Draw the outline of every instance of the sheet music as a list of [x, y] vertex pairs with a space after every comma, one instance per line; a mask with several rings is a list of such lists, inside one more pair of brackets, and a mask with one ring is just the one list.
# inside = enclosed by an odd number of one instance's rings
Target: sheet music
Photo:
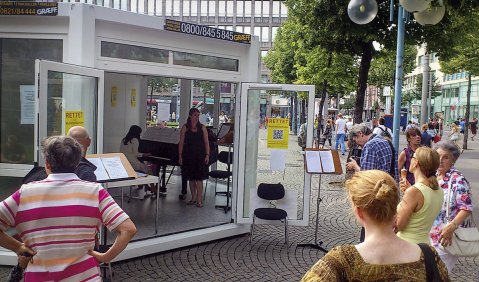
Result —
[[107, 172], [110, 177], [110, 179], [115, 179], [128, 178], [129, 176], [121, 161], [120, 157], [110, 157], [108, 158], [101, 158], [101, 160]]
[[141, 137], [144, 140], [154, 141], [159, 142], [175, 144], [178, 144], [180, 139], [180, 129], [172, 128], [171, 128], [170, 128], [148, 127], [144, 133]]
[[321, 163], [322, 165], [323, 171], [327, 173], [334, 173], [335, 171], [334, 161], [333, 156], [331, 151], [319, 151]]
[[320, 158], [319, 151], [305, 151], [306, 160], [308, 172], [311, 173], [322, 173], [323, 171], [321, 167], [321, 162]]
[[94, 172], [97, 178], [97, 181], [101, 181], [110, 179], [110, 178], [101, 160], [101, 158], [87, 158], [88, 162], [89, 161], [97, 167], [97, 168]]

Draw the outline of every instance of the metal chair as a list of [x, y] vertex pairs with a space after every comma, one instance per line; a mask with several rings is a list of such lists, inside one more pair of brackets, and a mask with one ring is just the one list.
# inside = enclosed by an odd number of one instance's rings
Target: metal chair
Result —
[[[209, 177], [214, 178], [215, 180], [215, 195], [218, 194], [226, 194], [227, 197], [229, 197], [229, 190], [230, 178], [232, 175], [231, 169], [231, 165], [233, 162], [233, 152], [232, 152], [223, 151], [218, 154], [218, 161], [226, 164], [227, 166], [227, 170], [213, 170], [209, 172]], [[227, 179], [227, 192], [217, 192], [217, 185], [218, 179]], [[205, 186], [203, 199], [205, 199], [207, 187], [208, 185], [208, 179]]]
[[284, 186], [280, 183], [276, 184], [270, 184], [262, 183], [258, 185], [257, 193], [258, 197], [262, 199], [270, 201], [269, 204], [270, 207], [266, 208], [255, 208], [253, 215], [253, 224], [251, 225], [251, 229], [250, 244], [252, 244], [255, 225], [255, 221], [256, 217], [265, 220], [277, 220], [284, 221], [285, 231], [285, 241], [288, 246], [288, 236], [287, 232], [288, 228], [287, 216], [287, 212], [284, 210], [276, 207], [272, 201], [278, 200], [284, 198], [285, 194]]

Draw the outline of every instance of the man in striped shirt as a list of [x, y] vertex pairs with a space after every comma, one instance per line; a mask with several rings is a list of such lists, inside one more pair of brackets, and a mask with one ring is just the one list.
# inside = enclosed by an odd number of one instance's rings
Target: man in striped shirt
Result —
[[[42, 145], [45, 158], [45, 167], [48, 177], [44, 180], [23, 185], [18, 191], [0, 203], [0, 246], [11, 250], [20, 255], [25, 251], [35, 255], [33, 262], [28, 265], [25, 274], [25, 281], [101, 281], [98, 265], [98, 261], [108, 262], [115, 258], [127, 245], [136, 232], [135, 225], [100, 184], [80, 180], [74, 173], [81, 157], [81, 146], [71, 137], [59, 136], [46, 138]], [[104, 224], [110, 231], [116, 231], [117, 237], [114, 243], [106, 253], [100, 253], [93, 251], [95, 243], [95, 237], [100, 224]], [[9, 236], [4, 232], [10, 227], [14, 227], [24, 243], [22, 243]]]

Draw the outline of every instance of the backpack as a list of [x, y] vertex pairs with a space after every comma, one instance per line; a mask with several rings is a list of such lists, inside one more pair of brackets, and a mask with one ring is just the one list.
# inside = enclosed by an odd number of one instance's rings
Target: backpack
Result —
[[384, 129], [380, 126], [377, 127], [383, 132], [381, 133], [380, 134], [380, 135], [387, 139], [392, 140], [392, 137], [390, 133], [385, 126], [386, 129]]

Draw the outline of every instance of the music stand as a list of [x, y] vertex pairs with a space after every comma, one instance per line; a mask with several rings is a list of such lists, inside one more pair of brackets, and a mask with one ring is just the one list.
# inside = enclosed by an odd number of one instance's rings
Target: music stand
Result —
[[306, 148], [304, 157], [305, 159], [305, 169], [308, 174], [318, 174], [318, 194], [316, 204], [316, 214], [314, 243], [297, 244], [298, 247], [309, 247], [313, 248], [318, 249], [326, 253], [329, 251], [322, 247], [323, 241], [318, 241], [319, 217], [319, 206], [322, 200], [320, 195], [321, 185], [321, 178], [322, 174], [342, 174], [342, 169], [339, 157], [337, 150], [330, 150], [314, 148]]

